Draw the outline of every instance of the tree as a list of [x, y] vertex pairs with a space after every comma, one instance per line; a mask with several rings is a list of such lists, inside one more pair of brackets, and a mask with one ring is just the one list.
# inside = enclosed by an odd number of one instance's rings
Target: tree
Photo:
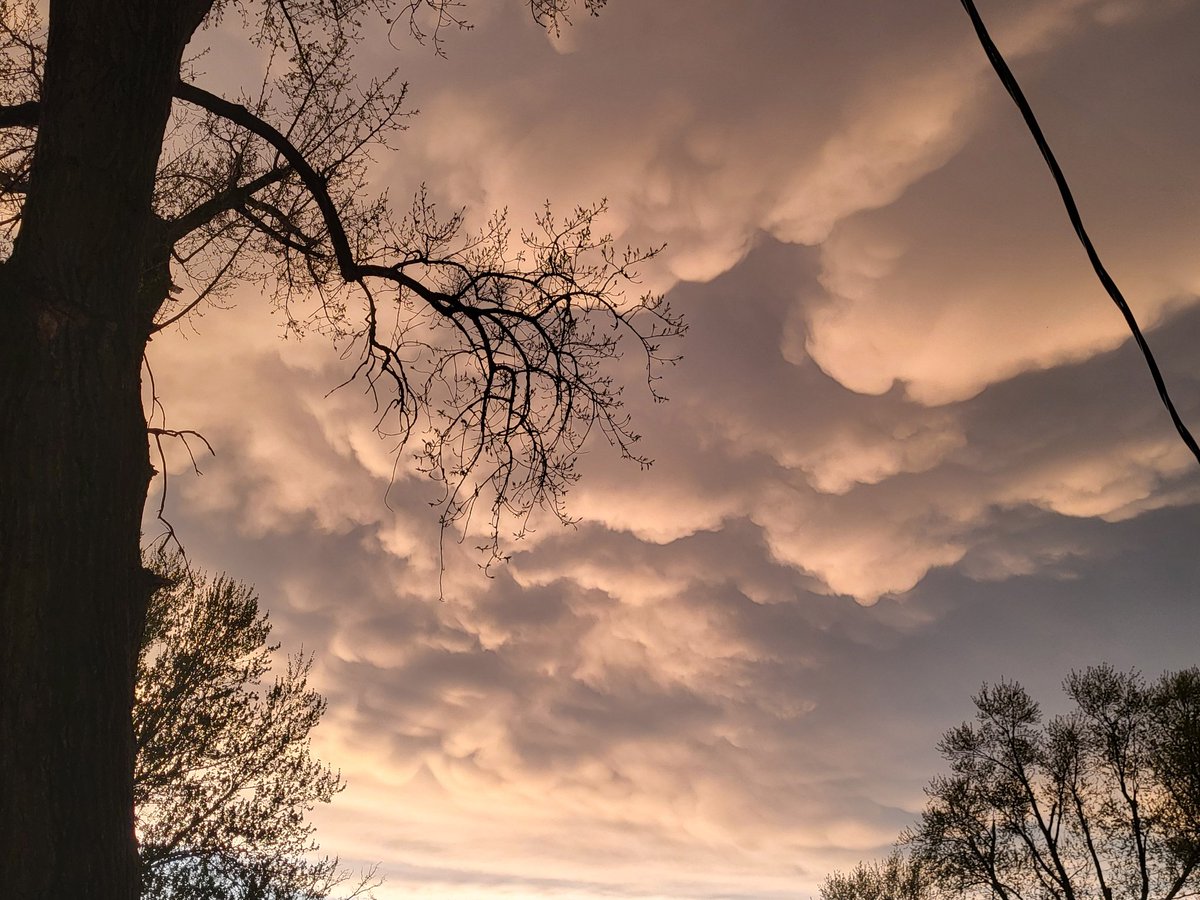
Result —
[[[0, 0], [0, 224], [12, 248], [0, 266], [0, 616], [0, 880], [10, 897], [134, 898], [138, 871], [132, 810], [134, 746], [130, 723], [137, 655], [148, 598], [158, 583], [140, 561], [140, 523], [152, 467], [141, 393], [144, 351], [152, 335], [243, 279], [260, 279], [297, 329], [321, 330], [359, 349], [358, 376], [380, 391], [381, 428], [418, 439], [426, 469], [444, 485], [447, 521], [489, 504], [494, 524], [543, 504], [558, 512], [583, 438], [598, 428], [628, 456], [634, 439], [607, 366], [626, 337], [653, 363], [664, 361], [659, 344], [683, 327], [655, 297], [625, 302], [619, 293], [646, 254], [620, 250], [593, 226], [601, 207], [579, 209], [562, 220], [544, 213], [535, 232], [513, 238], [501, 216], [480, 234], [467, 234], [460, 214], [441, 218], [421, 194], [403, 217], [362, 193], [369, 149], [385, 146], [403, 124], [403, 89], [393, 74], [360, 84], [351, 53], [363, 28], [409, 28], [434, 40], [458, 19], [457, 0], [79, 0], [52, 4], [44, 28], [34, 0]], [[223, 16], [239, 17], [268, 62], [260, 82], [232, 101], [205, 89], [183, 53], [197, 30]], [[572, 7], [570, 0], [529, 0], [534, 18], [553, 28]], [[179, 436], [160, 423], [151, 437]], [[583, 0], [592, 13], [604, 0]]]
[[1044, 721], [1039, 705], [1015, 681], [984, 686], [975, 699], [976, 719], [949, 730], [938, 745], [951, 771], [934, 779], [927, 789], [928, 803], [917, 826], [901, 840], [935, 891], [949, 896], [1020, 900], [1024, 898], [1173, 900], [1200, 891], [1200, 668], [1168, 673], [1149, 685], [1140, 675], [1101, 665], [1068, 676], [1063, 688], [1075, 706], [1069, 713]]
[[328, 803], [344, 786], [340, 776], [310, 754], [310, 733], [325, 711], [325, 700], [306, 683], [313, 659], [298, 652], [287, 659], [286, 668], [266, 685], [279, 644], [269, 644], [271, 626], [252, 588], [227, 577], [210, 579], [189, 569], [180, 553], [155, 558], [151, 567], [167, 582], [150, 597], [146, 628], [138, 660], [133, 720], [136, 751], [134, 794], [143, 900], [256, 900], [325, 897], [347, 877], [335, 858], [310, 859], [317, 847], [304, 815], [318, 803]]
[[926, 870], [920, 859], [912, 858], [897, 848], [882, 861], [861, 862], [849, 873], [834, 872], [826, 878], [819, 889], [821, 900], [929, 900], [933, 895], [933, 889]]

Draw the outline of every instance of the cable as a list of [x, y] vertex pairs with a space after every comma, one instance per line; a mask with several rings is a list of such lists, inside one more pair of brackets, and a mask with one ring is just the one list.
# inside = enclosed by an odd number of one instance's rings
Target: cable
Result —
[[1144, 357], [1160, 396], [1180, 437], [1200, 463], [1200, 447], [1180, 417], [1169, 395], [1163, 376], [1134, 316], [1121, 292], [1104, 266], [1085, 228], [1079, 211], [1063, 173], [1018, 82], [990, 36], [972, 0], [960, 0], [971, 20], [980, 42], [1000, 80], [1016, 104], [1054, 179], [1075, 232], [1087, 255], [1098, 278], [1123, 316]]

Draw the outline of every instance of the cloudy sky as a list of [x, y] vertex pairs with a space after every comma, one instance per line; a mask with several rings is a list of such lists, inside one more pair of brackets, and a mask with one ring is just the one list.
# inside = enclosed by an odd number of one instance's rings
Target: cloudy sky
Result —
[[[940, 733], [965, 718], [979, 683], [1014, 676], [1054, 706], [1065, 673], [1100, 660], [1153, 673], [1198, 663], [1200, 471], [1174, 433], [1124, 327], [1076, 245], [1042, 162], [954, 0], [618, 0], [554, 38], [537, 29], [518, 0], [472, 0], [473, 31], [447, 35], [445, 60], [410, 42], [365, 47], [366, 62], [399, 64], [420, 114], [376, 167], [375, 182], [402, 198], [423, 181], [444, 206], [526, 211], [608, 198], [607, 226], [621, 242], [669, 245], [643, 277], [689, 319], [681, 364], [665, 373], [666, 405], [650, 403], [631, 361], [627, 401], [654, 467], [644, 472], [599, 441], [590, 444], [568, 503], [576, 528], [545, 521], [487, 578], [470, 543], [449, 540], [439, 600], [437, 492], [403, 457], [393, 486], [394, 447], [373, 434], [370, 402], [354, 388], [328, 394], [354, 367], [319, 338], [284, 340], [268, 300], [250, 292], [154, 341], [152, 362], [171, 426], [201, 430], [217, 450], [197, 478], [175, 453], [166, 511], [194, 562], [255, 583], [285, 645], [317, 653], [316, 682], [330, 702], [315, 744], [351, 785], [317, 820], [324, 848], [352, 863], [381, 861], [385, 897], [809, 898], [826, 872], [880, 854], [920, 809]], [[1192, 0], [980, 0], [981, 10], [1021, 80], [1071, 180], [1096, 243], [1145, 326], [1184, 416], [1200, 427], [1200, 92], [1200, 4]]]

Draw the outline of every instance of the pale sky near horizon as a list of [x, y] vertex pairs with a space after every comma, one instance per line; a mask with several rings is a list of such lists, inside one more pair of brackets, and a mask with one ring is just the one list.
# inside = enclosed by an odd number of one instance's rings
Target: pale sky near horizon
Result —
[[[154, 340], [150, 357], [171, 427], [200, 430], [216, 449], [198, 478], [175, 452], [166, 512], [195, 564], [255, 583], [284, 646], [316, 653], [315, 682], [330, 704], [315, 738], [318, 755], [343, 772], [350, 787], [315, 818], [322, 846], [352, 864], [380, 862], [381, 898], [809, 898], [826, 872], [880, 855], [920, 810], [941, 733], [967, 716], [980, 682], [1016, 677], [1054, 709], [1067, 672], [1100, 661], [1153, 674], [1200, 663], [1200, 469], [1176, 436], [1124, 326], [1078, 249], [1041, 158], [987, 63], [958, 0], [615, 0], [552, 39], [535, 27], [519, 0], [470, 0], [471, 31], [447, 35], [445, 60], [410, 43], [366, 47], [364, 65], [399, 64], [420, 114], [377, 161], [373, 181], [402, 200], [423, 181], [443, 206], [525, 213], [608, 198], [607, 226], [621, 242], [668, 245], [643, 276], [690, 321], [681, 363], [663, 374], [668, 404], [651, 404], [630, 358], [627, 401], [654, 467], [644, 472], [594, 440], [567, 503], [576, 528], [544, 521], [488, 579], [469, 543], [450, 543], [440, 600], [436, 487], [402, 468], [391, 492], [392, 446], [373, 435], [370, 402], [354, 388], [328, 394], [353, 368], [319, 337], [285, 341], [267, 300], [252, 292]], [[1200, 3], [1195, 0], [979, 0], [1066, 170], [1098, 247], [1144, 325], [1184, 418], [1200, 430], [1200, 54]]]

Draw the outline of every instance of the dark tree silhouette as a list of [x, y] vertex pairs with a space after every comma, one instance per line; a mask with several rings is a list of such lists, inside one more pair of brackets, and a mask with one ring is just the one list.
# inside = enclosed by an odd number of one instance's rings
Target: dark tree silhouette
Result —
[[[0, 266], [0, 491], [0, 882], [11, 897], [132, 898], [138, 871], [132, 813], [134, 744], [129, 722], [139, 639], [155, 578], [140, 565], [140, 523], [152, 468], [141, 391], [144, 351], [152, 335], [245, 279], [261, 281], [295, 329], [324, 331], [359, 351], [358, 376], [379, 392], [381, 429], [416, 440], [427, 470], [443, 483], [445, 520], [465, 515], [481, 501], [495, 524], [544, 504], [558, 512], [580, 443], [597, 427], [628, 456], [634, 439], [607, 367], [626, 337], [652, 364], [663, 361], [658, 342], [681, 333], [681, 324], [654, 297], [626, 302], [620, 292], [646, 254], [620, 250], [593, 225], [601, 206], [541, 217], [535, 232], [512, 237], [501, 216], [480, 234], [466, 234], [461, 216], [440, 217], [420, 194], [404, 216], [364, 193], [368, 149], [385, 147], [403, 125], [403, 88], [393, 74], [363, 83], [354, 77], [353, 50], [364, 27], [405, 29], [434, 40], [460, 20], [457, 0], [76, 0], [52, 5], [44, 26], [35, 0], [0, 0], [0, 229], [11, 244]], [[195, 31], [223, 16], [239, 20], [268, 63], [260, 81], [231, 99], [207, 90], [183, 54]], [[553, 29], [573, 7], [571, 0], [529, 0], [534, 19]], [[156, 440], [179, 435], [158, 421], [150, 432]], [[595, 13], [603, 0], [584, 0], [580, 8]]]
[[895, 850], [882, 861], [861, 862], [848, 873], [834, 872], [824, 880], [819, 889], [821, 900], [930, 900], [935, 894], [926, 870], [920, 859], [914, 859], [899, 849]]
[[954, 894], [1007, 898], [1031, 897], [1166, 900], [1195, 893], [1200, 881], [1200, 668], [1166, 675], [1150, 686], [1140, 676], [1100, 665], [1070, 676], [1063, 685], [1075, 708], [1071, 713], [1043, 722], [1039, 706], [1016, 682], [985, 686], [976, 698], [977, 719], [947, 732], [939, 746], [952, 771], [930, 783], [928, 805], [910, 840], [915, 853], [928, 860], [936, 882]]
[[[325, 711], [325, 700], [306, 683], [313, 659], [300, 653], [289, 656], [284, 670], [270, 677], [279, 645], [269, 643], [271, 626], [252, 588], [224, 576], [211, 579], [190, 569], [180, 553], [152, 557], [150, 567], [167, 582], [150, 599], [145, 633], [138, 659], [133, 722], [136, 751], [134, 798], [141, 865], [141, 900], [242, 900], [299, 898], [321, 900], [350, 878], [333, 857], [314, 858], [313, 828], [304, 817], [316, 804], [329, 802], [344, 786], [338, 774], [310, 754], [310, 733]], [[369, 877], [350, 896], [368, 896]]]
[[[1115, 897], [1139, 900], [1174, 900], [1200, 892], [1200, 668], [1168, 673], [1150, 684], [1139, 675], [1101, 665], [1071, 675], [1063, 685], [1074, 706], [1068, 714], [1044, 720], [1039, 705], [1015, 681], [984, 686], [975, 700], [976, 718], [948, 731], [938, 747], [950, 765], [950, 773], [935, 778], [927, 788], [928, 802], [919, 823], [901, 839], [911, 870], [922, 873], [922, 895], [987, 900], [1111, 900]], [[842, 892], [827, 900], [866, 900], [876, 893]], [[847, 877], [838, 875], [826, 884], [849, 884]]]

